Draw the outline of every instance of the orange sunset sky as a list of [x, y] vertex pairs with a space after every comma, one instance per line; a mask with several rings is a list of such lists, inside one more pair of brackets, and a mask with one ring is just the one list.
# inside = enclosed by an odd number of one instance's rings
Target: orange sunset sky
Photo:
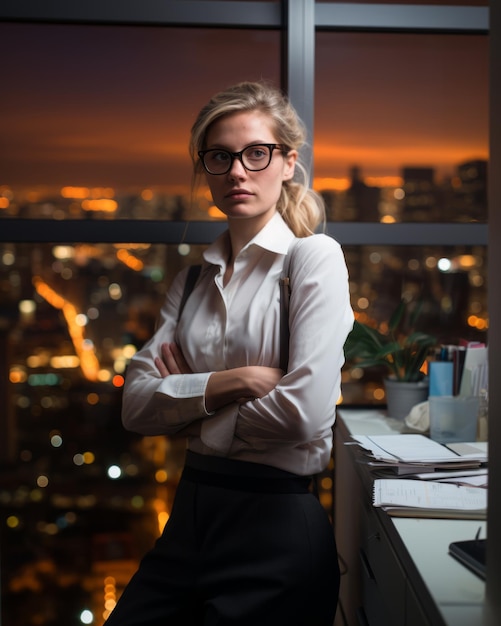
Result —
[[[189, 185], [191, 168], [187, 152], [189, 129], [198, 110], [214, 92], [234, 82], [263, 77], [278, 83], [280, 39], [277, 32], [146, 27], [45, 25], [0, 23], [2, 94], [0, 101], [0, 186], [78, 185], [132, 188]], [[402, 166], [434, 166], [438, 176], [451, 174], [460, 161], [488, 158], [488, 39], [479, 35], [325, 33], [317, 33], [315, 82], [314, 173], [320, 187], [323, 179], [345, 179], [353, 165], [358, 165], [366, 177], [399, 176]]]

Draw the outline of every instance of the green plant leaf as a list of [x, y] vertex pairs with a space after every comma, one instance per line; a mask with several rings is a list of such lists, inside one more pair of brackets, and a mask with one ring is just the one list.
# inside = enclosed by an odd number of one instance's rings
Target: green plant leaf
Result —
[[[376, 329], [356, 321], [352, 331], [349, 335], [345, 344], [345, 354], [346, 358], [355, 362], [356, 366], [363, 368], [372, 367], [384, 367], [395, 379], [409, 382], [420, 380], [423, 376], [421, 369], [432, 347], [437, 343], [435, 338], [429, 334], [414, 330], [414, 326], [422, 309], [422, 301], [418, 302], [409, 315], [410, 306], [402, 299], [392, 314], [388, 326], [390, 331], [386, 334], [382, 334]], [[404, 333], [407, 328], [408, 334]]]
[[373, 353], [378, 350], [385, 342], [385, 337], [375, 329], [372, 328], [355, 321], [352, 331], [350, 332], [345, 343], [345, 354], [346, 358], [352, 358], [356, 356], [362, 356], [365, 352]]
[[423, 301], [419, 300], [416, 304], [411, 312], [410, 317], [410, 328], [414, 328], [421, 313], [423, 306]]
[[403, 317], [406, 310], [406, 304], [404, 300], [401, 300], [399, 304], [393, 313], [389, 321], [388, 325], [391, 332], [395, 331], [400, 325]]

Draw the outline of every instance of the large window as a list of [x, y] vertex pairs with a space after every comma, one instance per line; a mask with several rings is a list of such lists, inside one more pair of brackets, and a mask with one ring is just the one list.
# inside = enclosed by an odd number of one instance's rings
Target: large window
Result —
[[[421, 311], [418, 321], [418, 330], [435, 336], [438, 345], [457, 345], [463, 340], [486, 342], [488, 327], [487, 295], [486, 290], [487, 266], [486, 250], [484, 246], [438, 246], [420, 245], [416, 246], [345, 246], [344, 250], [349, 268], [351, 300], [355, 315], [360, 321], [383, 331], [401, 299], [420, 304]], [[382, 376], [385, 372], [380, 368], [360, 369], [353, 363], [347, 363], [343, 373], [343, 403], [348, 404], [384, 404], [385, 394]]]
[[1, 250], [2, 317], [0, 371], [9, 374], [9, 389], [1, 394], [2, 477], [0, 483], [0, 509], [2, 513], [2, 622], [8, 626], [36, 624], [78, 624], [81, 611], [92, 611], [94, 624], [102, 624], [103, 617], [133, 572], [140, 557], [149, 548], [167, 519], [184, 454], [183, 443], [168, 442], [165, 438], [143, 438], [126, 432], [120, 423], [121, 389], [127, 362], [153, 331], [166, 286], [182, 265], [200, 261], [200, 247], [103, 245], [3, 244]]
[[326, 193], [331, 220], [398, 222], [485, 222], [487, 218], [488, 101], [488, 38], [479, 35], [319, 32], [316, 38], [315, 185]]
[[[0, 477], [2, 624], [6, 626], [100, 624], [167, 519], [183, 456], [183, 447], [162, 438], [142, 438], [126, 433], [120, 424], [121, 388], [128, 359], [151, 334], [166, 290], [175, 273], [184, 265], [198, 262], [203, 249], [224, 227], [204, 190], [192, 197], [187, 141], [194, 114], [212, 93], [238, 80], [266, 78], [276, 84], [285, 81], [311, 133], [315, 188], [324, 195], [328, 208], [328, 231], [343, 244], [349, 269], [352, 304], [356, 314], [380, 323], [402, 295], [424, 295], [423, 330], [438, 329], [444, 344], [462, 338], [485, 340], [488, 324], [486, 272], [487, 42], [484, 13], [475, 13], [472, 27], [450, 6], [439, 23], [454, 18], [455, 32], [436, 31], [436, 12], [416, 29], [405, 11], [393, 22], [389, 7], [350, 13], [348, 3], [290, 1], [287, 24], [294, 37], [287, 56], [280, 2], [202, 2], [193, 10], [186, 0], [166, 3], [159, 12], [117, 4], [94, 6], [45, 2], [46, 17], [36, 3], [15, 21], [16, 2], [5, 2], [0, 15], [9, 18], [0, 25], [3, 94], [0, 103], [0, 410]], [[343, 402], [384, 404], [384, 393], [374, 372], [353, 371], [348, 364], [343, 373]], [[329, 509], [332, 479], [327, 472], [319, 484], [323, 504]], [[313, 19], [310, 33], [300, 5]], [[426, 18], [426, 6], [418, 1], [420, 21]], [[381, 26], [381, 14], [391, 21]]]
[[265, 79], [279, 85], [280, 37], [278, 31], [159, 27], [28, 24], [0, 23], [0, 53], [4, 88], [0, 111], [0, 134], [2, 138], [0, 157], [0, 218], [105, 219], [211, 219], [210, 204], [203, 194], [191, 201], [191, 165], [188, 153], [189, 132], [196, 113], [213, 93], [237, 81]]
[[[349, 221], [389, 224], [425, 222], [456, 223], [486, 223], [487, 217], [488, 108], [488, 39], [482, 35], [412, 33], [319, 32], [316, 36], [314, 185], [324, 196], [332, 225], [330, 231], [335, 238], [340, 223]], [[407, 246], [344, 246], [350, 274], [352, 304], [358, 319], [383, 329], [401, 298], [423, 301], [420, 330], [432, 332], [442, 344], [458, 344], [462, 339], [486, 341], [488, 326], [487, 295], [487, 263], [485, 246], [431, 246], [422, 241], [413, 246], [411, 233]], [[344, 403], [367, 403], [384, 402], [385, 396], [380, 371], [361, 370], [348, 363], [344, 372], [343, 399]]]

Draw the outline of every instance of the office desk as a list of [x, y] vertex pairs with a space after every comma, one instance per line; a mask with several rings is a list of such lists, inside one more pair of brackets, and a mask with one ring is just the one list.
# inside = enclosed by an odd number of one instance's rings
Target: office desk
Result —
[[362, 435], [400, 433], [405, 425], [375, 410], [340, 409], [335, 429], [335, 503], [334, 524], [342, 571], [339, 608], [334, 626], [481, 626], [485, 623], [482, 615], [485, 583], [447, 553], [449, 542], [473, 538], [480, 526], [482, 538], [486, 536], [486, 522], [473, 520], [452, 520], [390, 517], [382, 510], [372, 506], [372, 476], [365, 466], [355, 461], [352, 447], [345, 445], [352, 434]]

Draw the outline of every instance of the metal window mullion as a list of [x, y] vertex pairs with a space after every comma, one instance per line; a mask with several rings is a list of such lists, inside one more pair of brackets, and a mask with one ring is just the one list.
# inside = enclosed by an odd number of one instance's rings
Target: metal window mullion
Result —
[[22, 0], [2, 0], [0, 7], [0, 20], [94, 24], [111, 24], [191, 26], [242, 27], [265, 28], [280, 28], [280, 4], [267, 2], [234, 2], [191, 0], [141, 0], [141, 2], [125, 2], [121, 0], [87, 0], [83, 2], [62, 0]]
[[303, 122], [307, 132], [307, 145], [302, 149], [301, 160], [309, 169], [312, 177], [312, 157], [314, 122], [314, 91], [315, 51], [315, 0], [283, 0], [282, 51], [282, 85]]
[[318, 29], [364, 30], [387, 31], [467, 32], [474, 33], [486, 33], [489, 28], [489, 7], [456, 6], [452, 5], [445, 6], [339, 3], [317, 3], [315, 11], [315, 24]]
[[[23, 219], [1, 219], [0, 242], [21, 243], [73, 243], [78, 242], [101, 243], [141, 243], [145, 242], [174, 245], [181, 243], [205, 245], [211, 243], [226, 227], [226, 222], [135, 220], [101, 220], [97, 229], [95, 220], [65, 220]], [[375, 223], [341, 222], [328, 222], [326, 231], [343, 245], [441, 246], [472, 245], [487, 245], [488, 229], [486, 224], [416, 223], [385, 224]]]
[[[69, 2], [65, 0], [2, 0], [0, 7], [0, 20], [49, 22], [128, 24], [176, 25], [279, 28], [281, 24], [280, 3], [259, 1], [251, 2], [228, 1], [174, 0], [163, 2], [156, 0], [143, 0], [134, 4], [120, 0], [92, 0]], [[445, 5], [441, 6], [419, 5], [336, 3], [319, 3], [314, 6], [314, 21], [317, 28], [380, 30], [407, 30], [485, 32], [489, 29], [489, 7]], [[310, 19], [311, 5], [315, 5], [314, 0], [284, 0], [283, 4], [287, 6], [291, 15], [303, 13], [303, 19]]]

